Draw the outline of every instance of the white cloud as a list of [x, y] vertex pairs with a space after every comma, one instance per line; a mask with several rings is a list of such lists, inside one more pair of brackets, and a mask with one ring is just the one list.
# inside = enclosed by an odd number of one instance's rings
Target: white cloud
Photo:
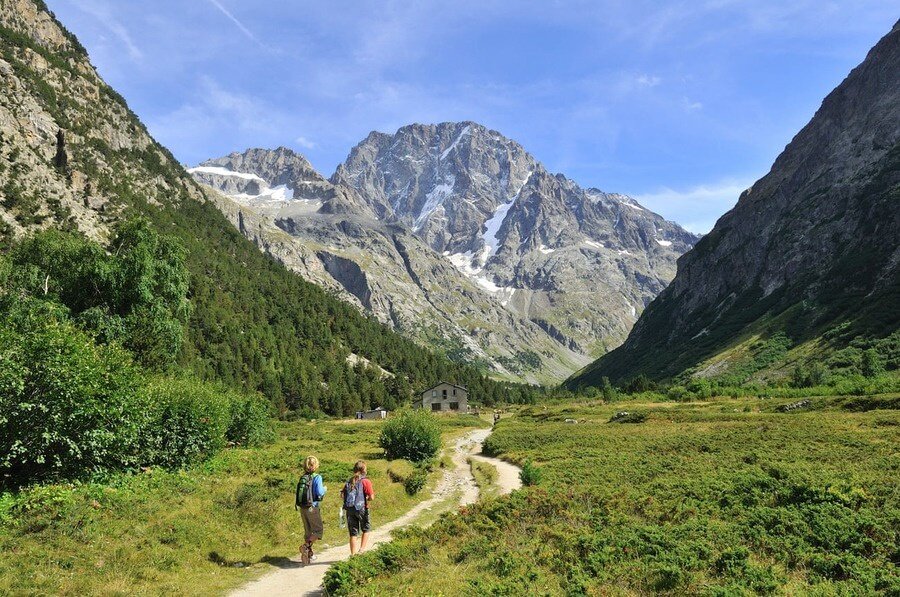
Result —
[[301, 147], [307, 149], [312, 149], [316, 147], [316, 143], [307, 139], [303, 136], [300, 136], [295, 139], [295, 143]]
[[693, 101], [686, 97], [682, 97], [682, 104], [685, 110], [689, 112], [701, 110], [703, 108], [703, 104], [698, 101]]
[[661, 83], [661, 78], [657, 76], [653, 76], [645, 74], [641, 74], [636, 78], [636, 82], [639, 86], [646, 87], [655, 87]]
[[717, 219], [734, 205], [742, 192], [751, 186], [752, 182], [748, 177], [739, 179], [727, 179], [713, 183], [697, 185], [683, 190], [678, 190], [667, 187], [661, 187], [654, 192], [634, 195], [638, 201], [655, 212], [663, 214], [668, 218], [677, 222], [690, 231], [697, 233], [705, 233], [709, 231]]

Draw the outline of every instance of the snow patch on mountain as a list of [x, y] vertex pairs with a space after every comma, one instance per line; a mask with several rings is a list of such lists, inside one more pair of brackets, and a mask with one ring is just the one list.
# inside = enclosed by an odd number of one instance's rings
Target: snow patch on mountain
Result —
[[186, 170], [190, 173], [199, 173], [235, 177], [247, 180], [253, 180], [267, 185], [266, 181], [254, 174], [250, 173], [239, 172], [233, 171], [223, 167], [215, 166], [199, 166]]
[[486, 247], [490, 247], [486, 255], [485, 261], [497, 252], [499, 244], [498, 233], [509, 211], [532, 176], [533, 171], [529, 171], [525, 179], [514, 195], [510, 198], [509, 202], [500, 205], [496, 208], [492, 217], [484, 222], [485, 230], [483, 234], [483, 239]]
[[457, 137], [447, 149], [440, 155], [440, 159], [442, 160], [446, 159], [449, 154], [456, 148], [458, 144], [464, 136], [471, 133], [471, 126], [466, 125], [468, 126], [464, 127]]
[[417, 231], [422, 228], [430, 215], [452, 194], [455, 183], [455, 176], [449, 173], [443, 182], [436, 185], [430, 192], [426, 194], [426, 200], [418, 216], [415, 221], [414, 228]]

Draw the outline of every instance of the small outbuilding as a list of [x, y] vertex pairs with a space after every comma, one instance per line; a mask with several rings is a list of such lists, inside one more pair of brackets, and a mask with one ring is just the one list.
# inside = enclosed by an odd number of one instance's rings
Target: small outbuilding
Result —
[[380, 407], [378, 407], [372, 410], [362, 411], [356, 411], [356, 419], [377, 420], [386, 418], [388, 411]]
[[422, 392], [422, 408], [436, 412], [447, 412], [451, 411], [468, 412], [468, 393], [467, 388], [446, 382], [442, 382]]

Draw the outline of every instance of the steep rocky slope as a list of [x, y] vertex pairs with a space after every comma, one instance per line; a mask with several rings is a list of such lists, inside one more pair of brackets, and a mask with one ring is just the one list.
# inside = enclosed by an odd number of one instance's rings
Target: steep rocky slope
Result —
[[332, 177], [332, 182], [354, 188], [380, 218], [405, 224], [433, 249], [443, 254], [463, 273], [489, 291], [503, 298], [509, 310], [533, 321], [569, 347], [585, 354], [599, 354], [621, 343], [641, 311], [673, 278], [676, 258], [696, 242], [697, 237], [644, 208], [629, 197], [580, 187], [560, 174], [552, 175], [517, 143], [477, 123], [463, 122], [405, 126], [392, 135], [374, 132], [354, 148]]
[[646, 310], [624, 344], [569, 381], [573, 385], [597, 383], [603, 375], [618, 380], [643, 373], [656, 378], [672, 376], [690, 368], [697, 375], [714, 375], [728, 372], [754, 358], [753, 349], [777, 332], [784, 332], [796, 348], [795, 354], [819, 354], [843, 345], [856, 336], [883, 338], [899, 328], [900, 320], [900, 112], [900, 22], [869, 53], [865, 60], [824, 100], [818, 111], [775, 161], [769, 173], [742, 194], [736, 206], [719, 220], [711, 233], [679, 260], [677, 277]]
[[547, 334], [540, 326], [504, 308], [503, 299], [482, 288], [408, 230], [402, 223], [381, 221], [353, 189], [330, 183], [313, 170], [303, 157], [285, 148], [270, 151], [255, 149], [212, 160], [190, 170], [194, 177], [219, 193], [218, 205], [237, 227], [258, 246], [307, 279], [327, 288], [405, 335], [448, 354], [453, 358], [482, 364], [499, 376], [533, 382], [560, 380], [590, 361], [583, 355], [573, 351]]
[[[195, 178], [230, 198], [234, 204], [219, 202], [243, 232], [304, 277], [334, 290], [417, 341], [444, 349], [457, 358], [474, 359], [488, 364], [495, 372], [530, 381], [560, 380], [587, 362], [591, 354], [601, 353], [621, 342], [640, 311], [672, 278], [676, 256], [696, 243], [696, 237], [640, 206], [630, 197], [581, 188], [561, 175], [552, 175], [517, 144], [473, 122], [405, 126], [394, 135], [374, 133], [356, 147], [327, 182], [302, 157], [286, 149], [253, 149], [204, 162], [191, 170]], [[272, 242], [274, 226], [291, 235], [294, 243]]]
[[[179, 358], [180, 367], [199, 376], [264, 392], [277, 406], [346, 414], [377, 400], [407, 400], [411, 390], [444, 378], [470, 386], [471, 393], [488, 402], [521, 391], [489, 381], [474, 367], [441, 358], [379, 324], [268, 258], [233, 227], [214, 204], [227, 200], [196, 183], [167, 150], [155, 142], [121, 97], [101, 80], [80, 43], [57, 22], [40, 0], [0, 0], [0, 248], [35, 229], [54, 227], [82, 232], [103, 243], [110, 238], [112, 228], [124, 218], [145, 217], [155, 229], [176, 237], [187, 251], [192, 312]], [[321, 178], [319, 188], [309, 189], [310, 197], [339, 211], [346, 197]], [[309, 165], [293, 163], [273, 163], [273, 167], [302, 170]], [[288, 236], [275, 228], [270, 242], [281, 242]], [[372, 363], [374, 367], [350, 367], [347, 362]], [[382, 376], [376, 366], [389, 370], [394, 376]]]

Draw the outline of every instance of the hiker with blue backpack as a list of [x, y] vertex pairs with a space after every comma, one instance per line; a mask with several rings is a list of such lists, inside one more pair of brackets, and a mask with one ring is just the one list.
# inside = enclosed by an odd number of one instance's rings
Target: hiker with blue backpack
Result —
[[371, 528], [369, 514], [370, 505], [375, 496], [371, 481], [366, 476], [367, 470], [366, 463], [361, 460], [356, 462], [353, 475], [344, 486], [341, 491], [350, 537], [350, 550], [352, 555], [365, 551], [368, 545], [369, 535]]
[[319, 505], [327, 490], [320, 475], [316, 472], [320, 466], [317, 458], [309, 455], [304, 462], [304, 472], [297, 485], [295, 499], [295, 509], [299, 511], [304, 527], [304, 543], [301, 547], [301, 560], [304, 565], [308, 564], [315, 558], [313, 550], [313, 543], [323, 537], [324, 523], [320, 512]]

